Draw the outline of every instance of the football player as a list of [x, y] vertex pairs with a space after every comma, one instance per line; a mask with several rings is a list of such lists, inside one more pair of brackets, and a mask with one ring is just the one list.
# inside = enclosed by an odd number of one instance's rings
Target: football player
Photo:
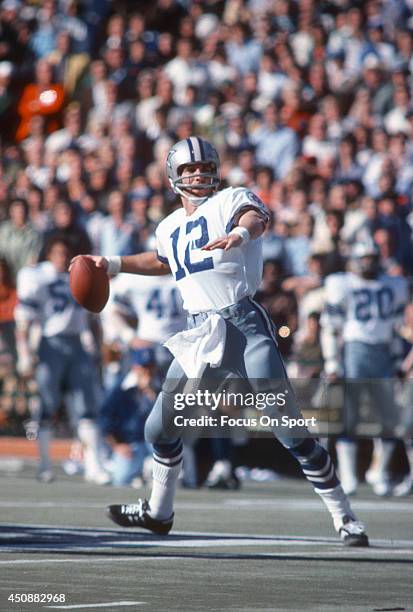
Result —
[[[351, 256], [351, 271], [329, 275], [326, 280], [326, 307], [321, 319], [322, 327], [322, 345], [326, 374], [331, 379], [346, 377], [344, 412], [344, 435], [337, 440], [336, 446], [340, 477], [345, 491], [349, 494], [355, 493], [358, 484], [356, 458], [356, 434], [361, 396], [367, 389], [382, 426], [383, 438], [375, 439], [372, 466], [365, 475], [377, 495], [385, 495], [391, 492], [388, 470], [389, 463], [395, 445], [394, 430], [397, 420], [391, 379], [395, 372], [392, 346], [395, 336], [395, 326], [402, 317], [408, 299], [407, 282], [403, 277], [387, 275], [381, 272], [378, 247], [372, 241], [355, 244]], [[363, 382], [351, 382], [361, 378]]]
[[[276, 343], [274, 330], [266, 311], [253, 300], [262, 276], [262, 237], [268, 218], [268, 213], [259, 198], [248, 189], [231, 187], [219, 191], [220, 161], [216, 150], [209, 142], [197, 137], [191, 137], [174, 144], [167, 157], [167, 173], [173, 191], [181, 196], [182, 207], [165, 218], [157, 227], [157, 251], [130, 256], [110, 258], [91, 256], [98, 267], [103, 266], [110, 274], [120, 272], [151, 275], [173, 274], [188, 313], [189, 334], [192, 340], [198, 336], [201, 345], [219, 346], [219, 338], [214, 337], [214, 324], [226, 333], [222, 358], [215, 364], [217, 375], [227, 373], [247, 381], [255, 392], [274, 391], [273, 383], [289, 388], [284, 366]], [[168, 534], [173, 524], [173, 501], [182, 459], [182, 440], [168, 432], [168, 421], [174, 418], [173, 402], [175, 393], [184, 389], [191, 369], [187, 354], [178, 352], [168, 371], [162, 390], [146, 423], [145, 436], [154, 447], [153, 484], [150, 499], [131, 504], [113, 505], [108, 508], [109, 517], [119, 525], [141, 527], [158, 534]], [[345, 545], [365, 546], [369, 544], [363, 526], [356, 518], [338, 480], [331, 460], [325, 449], [302, 428], [296, 437], [281, 436], [281, 442], [298, 459], [305, 475], [325, 503], [332, 516], [335, 527]], [[292, 394], [284, 409], [290, 416], [299, 417], [300, 413]], [[190, 348], [191, 342], [185, 343], [181, 336], [184, 346]], [[203, 330], [207, 328], [209, 332], [204, 337]]]
[[[49, 453], [53, 417], [59, 408], [63, 392], [67, 393], [68, 405], [72, 422], [76, 423], [78, 436], [84, 446], [85, 478], [102, 485], [110, 480], [100, 466], [98, 458], [98, 433], [95, 421], [97, 414], [97, 373], [90, 351], [86, 350], [82, 338], [86, 341], [90, 331], [87, 314], [74, 300], [70, 291], [67, 267], [71, 257], [70, 248], [64, 239], [54, 237], [46, 246], [46, 261], [31, 267], [21, 268], [17, 278], [17, 293], [19, 301], [16, 310], [17, 369], [21, 376], [30, 377], [35, 373], [40, 401], [38, 420], [39, 465], [38, 480], [49, 482], [54, 479]], [[37, 350], [33, 352], [31, 338], [36, 323], [40, 328], [40, 342]]]
[[[182, 304], [182, 300], [172, 276], [159, 277], [139, 276], [132, 277], [121, 275], [114, 278], [111, 282], [109, 303], [103, 311], [103, 326], [105, 337], [109, 342], [119, 341], [128, 346], [136, 337], [147, 342], [153, 343], [155, 352], [156, 364], [162, 369], [167, 369], [171, 361], [171, 353], [162, 345], [165, 341], [176, 333], [185, 328], [186, 318]], [[137, 321], [137, 327], [132, 327], [127, 322], [132, 319]]]

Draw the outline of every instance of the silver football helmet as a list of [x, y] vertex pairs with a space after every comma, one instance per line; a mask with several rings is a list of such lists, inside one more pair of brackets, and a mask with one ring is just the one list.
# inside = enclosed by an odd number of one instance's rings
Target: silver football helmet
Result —
[[[193, 205], [198, 206], [205, 202], [210, 195], [216, 191], [220, 182], [220, 162], [218, 154], [216, 150], [210, 143], [203, 139], [198, 137], [190, 137], [176, 143], [169, 152], [166, 161], [168, 179], [174, 192], [189, 199]], [[183, 181], [181, 176], [184, 165], [199, 163], [209, 164], [211, 168], [204, 172], [197, 174], [187, 175], [184, 181], [188, 181], [196, 176], [201, 177], [203, 182], [195, 184], [189, 184]], [[199, 197], [190, 194], [186, 191], [189, 187], [193, 191], [207, 189], [211, 192], [206, 196]]]
[[367, 240], [365, 241], [356, 243], [353, 247], [351, 253], [351, 267], [355, 273], [367, 279], [374, 279], [378, 275], [380, 267], [380, 252], [376, 243], [372, 240]]

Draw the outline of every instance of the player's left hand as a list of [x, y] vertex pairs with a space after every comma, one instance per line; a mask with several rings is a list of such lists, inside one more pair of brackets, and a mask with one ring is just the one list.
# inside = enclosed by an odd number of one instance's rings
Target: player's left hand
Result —
[[232, 248], [240, 246], [242, 242], [242, 237], [234, 233], [235, 234], [230, 234], [217, 239], [212, 241], [200, 249], [202, 250], [211, 251], [217, 249], [222, 249], [226, 251], [230, 250]]

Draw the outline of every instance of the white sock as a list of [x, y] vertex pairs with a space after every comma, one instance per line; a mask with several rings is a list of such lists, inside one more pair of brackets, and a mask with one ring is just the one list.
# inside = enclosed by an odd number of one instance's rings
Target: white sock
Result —
[[315, 489], [316, 493], [321, 497], [332, 517], [336, 531], [338, 532], [343, 523], [343, 518], [348, 515], [352, 520], [356, 520], [355, 515], [351, 508], [349, 500], [342, 488], [340, 484], [332, 489]]
[[103, 471], [99, 459], [99, 432], [95, 422], [90, 419], [80, 419], [78, 426], [78, 437], [84, 447], [84, 458], [85, 480], [92, 480], [98, 476]]
[[162, 519], [169, 519], [173, 512], [173, 504], [176, 487], [178, 479], [182, 466], [182, 460], [177, 464], [171, 467], [158, 462], [154, 458], [153, 465], [153, 482], [151, 496], [149, 502], [150, 510], [150, 514], [153, 518]]
[[357, 446], [355, 442], [346, 440], [337, 440], [336, 445], [336, 449], [339, 477], [346, 492], [355, 491], [358, 481], [357, 474]]
[[219, 478], [228, 479], [231, 475], [231, 464], [229, 460], [217, 460], [213, 465], [211, 470], [208, 475], [207, 480], [209, 481], [213, 481]]
[[50, 443], [52, 436], [52, 431], [50, 426], [44, 426], [40, 425], [38, 432], [38, 439], [39, 461], [39, 471], [42, 472], [47, 471], [52, 469], [51, 461], [49, 455], [49, 451]]
[[391, 439], [374, 438], [373, 443], [373, 454], [371, 464], [369, 471], [373, 472], [377, 479], [378, 480], [385, 480], [388, 478], [390, 462], [395, 448], [396, 442]]

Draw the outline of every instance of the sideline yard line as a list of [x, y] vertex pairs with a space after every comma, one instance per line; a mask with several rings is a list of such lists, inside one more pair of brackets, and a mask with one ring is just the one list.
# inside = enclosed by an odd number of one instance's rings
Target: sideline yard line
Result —
[[[101, 564], [105, 563], [122, 562], [129, 562], [130, 560], [137, 561], [146, 562], [151, 560], [156, 561], [160, 559], [159, 555], [154, 556], [152, 555], [144, 556], [140, 555], [132, 556], [122, 557], [117, 556], [111, 557], [106, 556], [103, 558], [76, 558], [70, 557], [62, 559], [51, 558], [49, 559], [36, 559], [35, 557], [27, 559], [20, 559], [0, 560], [0, 566], [14, 565], [19, 566], [19, 565], [44, 564], [64, 564], [68, 563], [79, 564], [93, 564], [97, 563]], [[173, 561], [182, 560], [182, 556], [169, 556], [169, 555], [162, 559], [163, 560]]]
[[[267, 508], [284, 510], [298, 510], [307, 512], [309, 510], [321, 510], [325, 511], [325, 507], [318, 499], [298, 498], [281, 500], [261, 498], [250, 499], [246, 498], [242, 498], [235, 500], [223, 500], [224, 506], [233, 506], [239, 508], [267, 509]], [[403, 501], [398, 502], [387, 500], [386, 501], [378, 499], [372, 500], [358, 500], [352, 498], [351, 503], [352, 507], [360, 510], [377, 511], [404, 511], [413, 512], [413, 502]]]
[[[297, 551], [287, 553], [279, 552], [275, 545], [273, 552], [234, 553], [230, 552], [226, 553], [217, 551], [220, 548], [225, 548], [225, 545], [220, 545], [207, 547], [206, 546], [191, 546], [175, 547], [186, 551], [178, 554], [175, 548], [175, 554], [179, 559], [186, 558], [191, 558], [191, 550], [208, 548], [208, 551], [200, 554], [213, 556], [214, 558], [226, 555], [233, 555], [247, 558], [252, 555], [257, 557], [268, 556], [298, 556], [304, 558], [331, 556], [347, 556], [349, 551], [344, 551], [342, 546], [335, 551], [318, 552], [312, 551], [306, 553]], [[99, 554], [103, 555], [106, 552], [114, 552], [110, 545], [97, 548], [77, 546], [61, 546], [55, 545], [35, 547], [24, 545], [20, 545], [16, 547], [2, 548], [0, 552], [11, 554], [27, 553], [46, 554], [51, 553], [87, 555], [92, 553], [96, 558]], [[368, 558], [389, 558], [390, 556], [411, 555], [409, 561], [413, 566], [413, 550], [380, 548], [371, 547], [366, 553]], [[165, 551], [154, 558], [169, 558], [169, 554]], [[160, 545], [142, 546], [143, 549], [154, 548], [162, 548]], [[126, 546], [117, 550], [120, 554], [125, 553], [128, 549]], [[7, 565], [8, 561], [0, 561], [0, 565]], [[174, 549], [174, 546], [165, 546], [164, 549]], [[128, 554], [128, 559], [135, 558]], [[137, 547], [135, 546], [136, 555], [138, 555]], [[244, 548], [240, 544], [238, 548]], [[145, 555], [144, 558], [150, 558]]]
[[[254, 511], [277, 510], [289, 510], [308, 512], [308, 510], [325, 512], [325, 507], [321, 501], [304, 498], [296, 498], [292, 501], [261, 498], [249, 499], [245, 498], [226, 499], [219, 503], [215, 502], [192, 502], [176, 501], [175, 508], [179, 510], [219, 510], [231, 508], [235, 508], [238, 510], [249, 510], [253, 508]], [[412, 512], [413, 508], [413, 503], [407, 501], [403, 502], [376, 500], [352, 500], [352, 506], [356, 509], [364, 511], [377, 512], [391, 512], [395, 511], [404, 512]], [[99, 509], [104, 510], [105, 506], [105, 502], [101, 503], [83, 503], [59, 500], [59, 502], [39, 501], [41, 502], [30, 501], [30, 508], [68, 508]], [[9, 501], [0, 501], [0, 507], [9, 508], [27, 508], [27, 502], [7, 500]]]
[[75, 609], [94, 608], [112, 608], [116, 607], [125, 606], [144, 605], [148, 602], [136, 601], [116, 601], [114, 602], [101, 603], [85, 604], [63, 605], [52, 605], [44, 606], [45, 608], [63, 610]]
[[[218, 532], [188, 531], [173, 531], [168, 538], [154, 536], [141, 531], [131, 531], [127, 529], [98, 529], [67, 526], [63, 527], [43, 525], [17, 524], [0, 524], [0, 549], [12, 546], [4, 541], [24, 537], [24, 531], [28, 531], [27, 536], [34, 534], [39, 537], [51, 535], [96, 537], [96, 545], [109, 546], [140, 546], [183, 547], [242, 546], [266, 546], [271, 545], [278, 546], [299, 545], [303, 546], [320, 545], [342, 545], [337, 537], [293, 535], [286, 535]], [[392, 549], [401, 548], [413, 550], [413, 540], [405, 539], [375, 539], [370, 541], [375, 546]], [[23, 547], [31, 546], [30, 540], [26, 543], [19, 543]], [[65, 546], [70, 545], [77, 547], [77, 543], [64, 542]], [[110, 539], [106, 541], [107, 537], [118, 536], [118, 540]], [[98, 546], [86, 546], [87, 550]], [[123, 536], [130, 536], [130, 539], [122, 539]]]
[[[39, 565], [85, 564], [89, 565], [111, 563], [125, 563], [138, 562], [145, 563], [149, 561], [164, 562], [173, 562], [185, 560], [195, 561], [222, 560], [232, 560], [237, 559], [242, 560], [279, 559], [319, 560], [330, 559], [341, 561], [368, 562], [387, 562], [413, 564], [413, 559], [398, 559], [390, 554], [390, 558], [385, 558], [381, 555], [376, 555], [377, 549], [367, 549], [362, 552], [349, 549], [344, 549], [340, 551], [310, 552], [285, 552], [235, 553], [225, 553], [221, 554], [213, 552], [196, 555], [177, 554], [173, 555], [160, 553], [155, 556], [151, 555], [135, 555], [108, 557], [95, 557], [91, 558], [77, 557], [41, 559], [35, 558], [0, 561], [0, 566], [20, 566]], [[79, 551], [79, 555], [86, 554]], [[393, 551], [383, 551], [388, 553]]]

